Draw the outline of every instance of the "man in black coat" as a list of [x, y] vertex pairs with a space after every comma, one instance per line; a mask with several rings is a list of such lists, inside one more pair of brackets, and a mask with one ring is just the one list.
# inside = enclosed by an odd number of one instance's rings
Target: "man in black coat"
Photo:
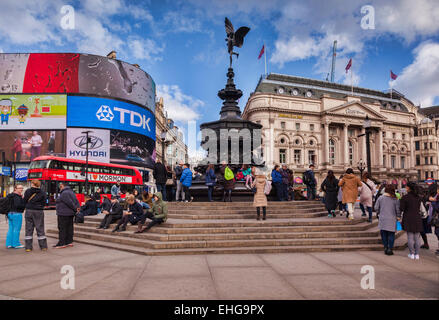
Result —
[[53, 248], [57, 249], [60, 248], [64, 248], [68, 246], [73, 246], [73, 219], [77, 211], [79, 211], [80, 205], [73, 190], [64, 183], [62, 181], [59, 186], [60, 192], [56, 200], [56, 212], [58, 220], [59, 238], [58, 242]]
[[166, 201], [166, 190], [167, 172], [166, 167], [159, 161], [157, 161], [154, 166], [153, 171], [153, 176], [156, 182], [157, 190], [157, 192], [161, 192], [163, 196], [163, 200]]
[[111, 205], [108, 211], [103, 209], [102, 213], [106, 215], [105, 216], [100, 225], [97, 229], [108, 229], [110, 225], [111, 224], [122, 218], [123, 214], [123, 209], [117, 198], [118, 197], [112, 196], [111, 201]]

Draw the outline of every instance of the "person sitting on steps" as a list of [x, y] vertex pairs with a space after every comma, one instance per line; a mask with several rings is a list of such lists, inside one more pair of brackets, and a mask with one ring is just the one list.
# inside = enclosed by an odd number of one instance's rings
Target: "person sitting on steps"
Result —
[[128, 211], [124, 213], [122, 218], [118, 223], [115, 228], [112, 232], [119, 232], [126, 231], [126, 227], [129, 221], [132, 225], [136, 225], [140, 220], [141, 222], [141, 218], [144, 214], [142, 205], [136, 201], [134, 195], [129, 195], [126, 201], [128, 205]]
[[[152, 208], [146, 212], [146, 214], [142, 216], [141, 222], [138, 223], [138, 230], [134, 233], [142, 233], [148, 230], [152, 227], [157, 224], [161, 224], [167, 220], [168, 209], [167, 206], [167, 202], [163, 201], [161, 192], [154, 193], [154, 202]], [[146, 217], [152, 221], [147, 225], [145, 226], [146, 222]]]
[[110, 224], [114, 223], [123, 217], [123, 209], [121, 205], [118, 200], [118, 196], [112, 196], [111, 199], [110, 205], [111, 206], [107, 207], [107, 201], [109, 202], [108, 198], [105, 197], [103, 202], [102, 211], [102, 212], [105, 216], [102, 221], [100, 225], [97, 229], [108, 229], [110, 225]]

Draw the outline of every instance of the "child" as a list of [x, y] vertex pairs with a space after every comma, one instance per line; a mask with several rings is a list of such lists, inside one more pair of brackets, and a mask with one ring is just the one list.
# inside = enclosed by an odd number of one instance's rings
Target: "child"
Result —
[[252, 167], [247, 165], [243, 165], [243, 171], [242, 171], [244, 176], [245, 182], [246, 182], [245, 187], [250, 190], [253, 183], [252, 172]]

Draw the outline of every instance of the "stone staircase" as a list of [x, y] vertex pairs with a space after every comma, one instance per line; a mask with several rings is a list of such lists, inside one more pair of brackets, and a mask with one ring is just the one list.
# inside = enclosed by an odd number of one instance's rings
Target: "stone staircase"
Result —
[[[96, 229], [102, 219], [102, 215], [86, 217], [85, 223], [75, 225], [75, 242], [83, 243], [146, 255], [209, 254], [248, 253], [273, 253], [360, 250], [383, 250], [376, 219], [369, 224], [364, 217], [349, 221], [344, 217], [328, 218], [324, 206], [319, 202], [297, 201], [295, 202], [269, 202], [267, 209], [267, 221], [257, 221], [255, 210], [249, 202], [225, 202], [168, 203], [169, 210], [167, 223], [154, 227], [144, 234], [133, 234], [137, 226], [129, 226], [125, 232], [111, 233], [113, 225], [107, 230]], [[400, 231], [395, 244], [395, 249], [403, 249], [405, 245], [400, 237]], [[48, 230], [46, 235], [57, 238], [58, 230]]]

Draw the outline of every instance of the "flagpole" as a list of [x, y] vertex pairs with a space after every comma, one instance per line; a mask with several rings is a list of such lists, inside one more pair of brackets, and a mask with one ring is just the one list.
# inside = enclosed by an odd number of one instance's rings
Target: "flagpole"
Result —
[[267, 50], [265, 46], [265, 42], [264, 45], [264, 49], [265, 53], [264, 51], [265, 66], [265, 75], [267, 78], [267, 62], [266, 58], [267, 54]]
[[350, 68], [351, 74], [351, 94], [353, 97], [353, 69], [352, 64], [354, 63], [352, 63]]

